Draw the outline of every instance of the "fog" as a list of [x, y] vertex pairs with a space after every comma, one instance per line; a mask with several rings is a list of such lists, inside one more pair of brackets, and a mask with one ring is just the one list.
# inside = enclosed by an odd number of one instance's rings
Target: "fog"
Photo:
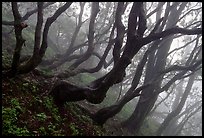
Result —
[[[108, 133], [103, 135], [128, 136], [126, 135], [139, 136], [202, 136], [202, 34], [200, 31], [202, 28], [202, 2], [98, 2], [17, 2], [17, 4], [9, 2], [2, 2], [2, 56], [7, 52], [11, 59], [10, 67], [6, 67], [2, 64], [5, 75], [12, 74], [16, 76], [38, 70], [48, 76], [52, 81], [50, 89], [65, 93], [62, 99], [54, 97], [56, 101], [73, 102], [78, 102], [87, 107], [92, 107], [97, 110], [88, 109], [93, 115], [92, 119], [97, 123], [104, 126]], [[66, 89], [61, 86], [54, 85], [56, 78], [69, 82]], [[21, 22], [22, 32], [17, 29], [19, 23]], [[22, 27], [22, 23], [26, 24], [26, 27]]]

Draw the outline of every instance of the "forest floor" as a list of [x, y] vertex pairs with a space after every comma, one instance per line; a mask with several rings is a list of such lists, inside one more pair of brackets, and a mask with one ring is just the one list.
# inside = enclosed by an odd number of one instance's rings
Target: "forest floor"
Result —
[[53, 102], [52, 97], [48, 95], [49, 90], [51, 89], [52, 81], [51, 79], [46, 79], [43, 77], [34, 75], [31, 71], [31, 73], [10, 79], [4, 78], [2, 80], [2, 118], [3, 122], [2, 129], [2, 134], [8, 136], [13, 136], [11, 135], [20, 136], [83, 136], [115, 136], [130, 135], [124, 131], [117, 122], [117, 118], [110, 118], [107, 122], [103, 127], [95, 125], [92, 120], [87, 114], [86, 110], [91, 112], [95, 112], [99, 109], [94, 105], [90, 104], [85, 101], [75, 102], [66, 103], [65, 108], [65, 114], [63, 115], [60, 114], [57, 107]]

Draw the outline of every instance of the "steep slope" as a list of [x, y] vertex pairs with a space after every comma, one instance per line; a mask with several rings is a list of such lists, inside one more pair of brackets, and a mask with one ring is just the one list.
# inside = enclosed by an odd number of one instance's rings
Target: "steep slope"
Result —
[[51, 84], [52, 84], [51, 80], [46, 80], [42, 77], [36, 76], [32, 73], [28, 73], [30, 74], [20, 76], [12, 79], [2, 79], [2, 109], [3, 129], [2, 134], [8, 136], [8, 135], [25, 136], [72, 136], [76, 135], [95, 136], [99, 136], [104, 134], [104, 129], [98, 126], [94, 125], [91, 119], [87, 116], [85, 111], [76, 103], [67, 103], [65, 107], [65, 113], [62, 117], [57, 108], [53, 103], [52, 98], [46, 94], [49, 90]]

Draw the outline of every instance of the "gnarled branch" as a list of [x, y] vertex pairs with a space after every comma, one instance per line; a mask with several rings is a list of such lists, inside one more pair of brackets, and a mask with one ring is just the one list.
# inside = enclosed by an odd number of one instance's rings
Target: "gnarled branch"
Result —
[[[38, 12], [38, 8], [35, 9], [30, 11], [29, 11], [21, 18], [21, 22], [25, 21], [26, 20], [32, 15], [37, 12]], [[14, 25], [14, 21], [2, 21], [2, 25], [6, 25], [13, 26]], [[43, 9], [55, 3], [57, 2], [47, 2], [47, 3], [43, 5]]]

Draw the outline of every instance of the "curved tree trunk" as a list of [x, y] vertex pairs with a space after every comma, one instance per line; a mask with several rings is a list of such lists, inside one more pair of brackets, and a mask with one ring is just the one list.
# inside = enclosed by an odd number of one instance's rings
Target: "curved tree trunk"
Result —
[[[22, 29], [25, 28], [25, 25], [20, 22], [21, 18], [21, 17], [18, 11], [17, 3], [15, 4], [14, 2], [13, 7], [14, 11], [13, 14], [15, 18], [14, 18], [16, 23], [17, 21], [17, 27], [15, 22], [14, 26], [15, 25], [16, 26], [15, 29], [17, 39], [16, 46], [17, 51], [14, 54], [12, 69], [5, 73], [10, 75], [10, 71], [11, 72], [15, 71], [11, 77], [15, 76], [13, 75], [21, 74], [27, 73], [31, 71], [40, 64], [47, 48], [47, 38], [49, 29], [51, 25], [65, 10], [69, 8], [72, 3], [73, 2], [68, 2], [61, 7], [55, 12], [53, 16], [48, 18], [45, 24], [44, 30], [43, 33], [43, 38], [42, 43], [40, 48], [41, 35], [41, 31], [43, 20], [43, 3], [39, 2], [38, 5], [38, 10], [37, 23], [35, 33], [35, 39], [33, 56], [24, 64], [19, 65], [20, 54], [21, 48], [23, 44], [22, 34]], [[20, 30], [18, 29], [20, 24]]]
[[[128, 128], [137, 132], [140, 130], [141, 126], [148, 114], [151, 110], [158, 97], [158, 92], [157, 94], [158, 89], [156, 88], [160, 88], [160, 87], [162, 80], [163, 77], [161, 75], [160, 79], [155, 86], [149, 88], [142, 91], [142, 94], [138, 103], [132, 115], [124, 122], [123, 121], [123, 126]], [[153, 66], [154, 65], [149, 65], [149, 68], [147, 64], [145, 79], [144, 83], [148, 82], [148, 80], [152, 78], [152, 74], [156, 74], [161, 71], [165, 69], [167, 55], [171, 45], [173, 38], [172, 36], [168, 38], [161, 42], [160, 46], [161, 48], [157, 51], [156, 60], [154, 61], [150, 61], [153, 63], [148, 62], [148, 64], [156, 64]], [[168, 23], [167, 21], [166, 29], [170, 28], [176, 24], [176, 22], [178, 19], [181, 12], [184, 8], [186, 4], [185, 2], [182, 6], [181, 5], [177, 11], [176, 7], [172, 10], [169, 16]], [[148, 99], [149, 97], [149, 100], [146, 100], [143, 104], [143, 99]], [[159, 19], [160, 16], [158, 12], [157, 18]], [[162, 30], [162, 27], [159, 29]]]
[[[143, 34], [146, 27], [144, 25], [146, 24], [139, 24], [140, 26], [137, 30], [134, 28], [137, 28], [137, 16], [141, 22], [145, 22], [144, 19], [143, 8], [142, 3], [134, 3], [131, 10], [128, 22], [127, 40], [126, 45], [124, 51], [122, 55], [116, 64], [110, 72], [102, 77], [94, 81], [87, 87], [83, 89], [79, 88], [79, 92], [80, 90], [82, 96], [77, 97], [74, 101], [80, 100], [84, 100], [85, 99], [92, 103], [97, 104], [102, 102], [105, 97], [108, 90], [113, 85], [122, 81], [124, 76], [125, 76], [125, 70], [130, 63], [135, 54], [140, 50], [142, 46], [154, 40], [158, 40], [159, 38], [163, 38], [176, 33], [182, 33], [183, 30], [184, 32], [185, 33], [190, 34], [201, 33], [200, 30], [195, 30], [191, 31], [185, 30], [179, 28], [175, 28], [169, 29], [160, 33], [154, 34], [154, 33], [144, 38], [143, 38], [142, 34]], [[163, 52], [158, 52], [159, 54], [157, 64], [157, 66], [163, 66], [165, 65], [165, 61], [160, 57], [165, 57], [165, 56], [168, 51], [164, 50], [169, 48], [170, 47], [166, 45], [159, 49]], [[152, 103], [150, 107], [146, 106], [150, 109], [146, 109], [151, 110], [152, 106], [155, 101], [158, 94], [153, 94], [149, 93], [150, 97], [146, 95], [145, 97], [142, 97], [141, 103], [142, 103], [147, 100], [146, 96]], [[116, 105], [114, 106], [114, 110], [111, 111], [114, 113], [106, 116], [111, 116], [117, 112], [121, 109], [122, 103], [120, 106]], [[149, 77], [150, 78], [145, 81], [145, 83], [146, 84], [142, 86], [147, 86], [147, 85], [152, 78], [153, 77]], [[138, 95], [137, 90], [138, 92], [138, 88], [131, 98]], [[60, 95], [59, 90], [56, 90], [52, 92], [58, 94]], [[73, 99], [68, 98], [67, 96], [66, 101], [73, 101]], [[72, 94], [72, 90], [68, 89], [67, 92]], [[136, 32], [140, 33], [136, 36], [134, 35]], [[58, 85], [54, 87], [58, 87], [60, 90], [60, 85]], [[62, 92], [66, 92], [66, 90], [62, 90]], [[77, 89], [77, 86], [74, 86], [75, 89]], [[160, 82], [162, 78], [163, 77], [160, 77]], [[140, 80], [140, 77], [138, 77], [138, 80]], [[169, 85], [165, 87], [169, 88]], [[161, 63], [160, 60], [162, 60], [163, 61]], [[162, 51], [166, 51], [166, 53], [164, 52]], [[163, 67], [160, 71], [162, 71]], [[171, 86], [172, 82], [170, 82]], [[150, 100], [151, 98], [154, 100]], [[108, 111], [106, 110], [104, 109], [104, 111]], [[151, 71], [151, 69], [148, 70]], [[146, 94], [145, 92], [144, 95]], [[56, 96], [59, 97], [61, 96]], [[145, 112], [146, 115], [146, 110]]]
[[139, 130], [146, 117], [147, 116], [149, 111], [151, 110], [154, 105], [155, 102], [157, 98], [157, 95], [152, 95], [152, 98], [148, 100], [144, 99], [141, 96], [139, 101], [138, 104], [139, 106], [136, 107], [133, 113], [127, 120], [122, 123], [122, 126], [129, 129], [130, 131], [135, 132], [137, 133]]
[[[142, 86], [138, 88], [132, 93], [130, 93], [127, 94], [123, 97], [115, 104], [111, 106], [103, 108], [98, 111], [92, 115], [92, 118], [97, 124], [102, 125], [110, 118], [114, 116], [121, 111], [125, 104], [126, 104], [131, 100], [136, 97], [140, 95], [140, 91], [150, 86], [148, 85], [144, 85], [146, 86]], [[130, 91], [131, 91], [130, 89], [129, 93]]]
[[95, 26], [94, 28], [95, 24], [95, 20], [97, 15], [99, 11], [99, 2], [93, 2], [92, 5], [91, 16], [89, 26], [88, 42], [88, 48], [84, 55], [75, 61], [75, 62], [68, 68], [72, 70], [76, 68], [82, 63], [88, 59], [91, 55], [94, 49], [94, 34], [95, 30], [94, 32], [95, 28], [94, 30]]

